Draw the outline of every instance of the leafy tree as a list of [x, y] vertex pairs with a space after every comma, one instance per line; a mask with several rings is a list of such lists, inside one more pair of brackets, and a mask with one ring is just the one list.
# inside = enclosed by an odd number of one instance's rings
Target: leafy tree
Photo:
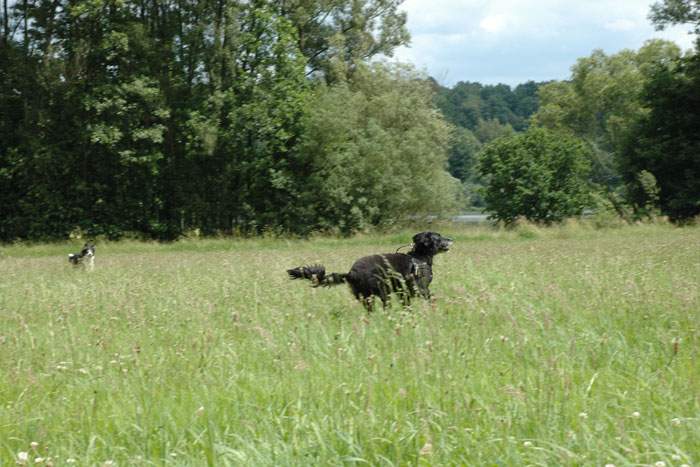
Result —
[[473, 180], [476, 175], [474, 168], [476, 161], [476, 157], [482, 145], [470, 130], [463, 128], [455, 127], [451, 134], [448, 161], [448, 170], [452, 176], [462, 181], [468, 181]]
[[436, 103], [451, 123], [472, 130], [476, 130], [480, 121], [496, 121], [502, 125], [509, 125], [517, 131], [523, 131], [527, 126], [529, 117], [537, 110], [538, 104], [537, 90], [541, 84], [531, 82], [525, 83], [517, 86], [514, 90], [505, 84], [491, 85], [483, 85], [479, 83], [467, 82], [459, 82], [452, 88], [439, 88], [436, 98]]
[[299, 221], [298, 211], [304, 207], [298, 202], [298, 190], [306, 186], [302, 183], [306, 167], [301, 153], [295, 149], [301, 134], [308, 84], [304, 76], [305, 61], [297, 47], [292, 24], [264, 2], [254, 2], [246, 8], [233, 6], [228, 15], [235, 16], [238, 29], [221, 27], [231, 36], [222, 43], [220, 57], [244, 57], [239, 60], [227, 60], [208, 70], [216, 91], [191, 114], [188, 123], [189, 151], [200, 173], [210, 178], [212, 185], [204, 190], [198, 190], [182, 208], [185, 214], [197, 218], [205, 231], [224, 230], [258, 232], [265, 228], [287, 231], [305, 230], [306, 226]]
[[307, 59], [307, 74], [319, 74], [332, 81], [339, 78], [345, 78], [356, 66], [378, 55], [391, 56], [396, 47], [407, 44], [410, 37], [406, 27], [406, 13], [398, 9], [403, 0], [287, 0], [278, 3], [280, 13], [290, 20], [296, 31], [299, 49]]
[[478, 124], [474, 131], [474, 133], [481, 143], [487, 143], [504, 136], [509, 136], [515, 133], [513, 129], [509, 124], [503, 124], [494, 118], [490, 120], [479, 120]]
[[602, 50], [596, 50], [588, 57], [579, 59], [573, 68], [571, 81], [549, 83], [539, 88], [540, 106], [533, 118], [535, 124], [550, 129], [567, 132], [584, 139], [594, 148], [592, 178], [594, 182], [610, 189], [619, 187], [621, 180], [618, 172], [616, 159], [635, 120], [648, 111], [641, 99], [643, 87], [649, 80], [656, 64], [670, 62], [680, 57], [680, 49], [673, 42], [652, 39], [637, 51], [625, 50], [613, 55], [606, 55]]
[[484, 198], [487, 208], [494, 218], [509, 225], [519, 217], [546, 224], [563, 220], [564, 218], [580, 214], [589, 201], [589, 187], [587, 181], [590, 156], [588, 147], [580, 139], [539, 128], [531, 128], [527, 132], [497, 139], [485, 146], [479, 156], [478, 169], [485, 183]]
[[389, 225], [411, 215], [445, 213], [455, 207], [460, 185], [446, 171], [449, 127], [433, 108], [431, 91], [427, 82], [410, 67], [376, 64], [359, 68], [352, 83], [341, 83], [317, 89], [307, 117], [305, 137], [301, 152], [312, 158], [311, 176], [304, 181], [308, 191], [302, 198], [310, 212], [315, 212], [318, 228], [331, 228], [335, 226], [346, 233], [372, 225]]
[[[523, 124], [536, 112], [539, 107], [539, 100], [538, 93], [540, 88], [544, 83], [537, 83], [533, 81], [528, 81], [528, 82], [517, 85], [513, 91], [514, 99], [514, 105], [513, 112], [523, 120]], [[524, 128], [518, 127], [519, 131]]]
[[451, 174], [462, 181], [464, 194], [469, 205], [482, 207], [483, 201], [479, 193], [482, 182], [478, 173], [474, 170], [475, 156], [482, 145], [500, 137], [510, 135], [527, 127], [529, 118], [539, 107], [537, 94], [540, 84], [531, 81], [517, 86], [513, 89], [506, 85], [486, 85], [470, 82], [460, 82], [450, 89], [442, 87], [433, 81], [433, 85], [436, 90], [435, 103], [441, 109], [447, 120], [456, 127], [450, 143], [449, 156], [449, 169]]
[[[662, 64], [645, 87], [643, 101], [650, 111], [638, 119], [621, 155], [621, 168], [635, 205], [642, 209], [657, 202], [662, 211], [678, 222], [700, 215], [700, 135], [698, 131], [700, 127], [700, 58], [697, 54], [670, 64]], [[658, 187], [658, 193], [653, 192], [651, 197], [649, 187], [649, 177], [654, 177]]]
[[700, 3], [696, 0], [663, 0], [652, 4], [649, 16], [653, 23], [660, 29], [664, 29], [667, 25], [686, 24], [694, 24], [694, 29], [696, 34], [700, 34]]
[[479, 189], [481, 188], [479, 176], [475, 169], [478, 153], [481, 148], [481, 144], [471, 131], [467, 129], [459, 127], [453, 127], [450, 140], [448, 162], [448, 169], [451, 175], [462, 182], [462, 189], [467, 205], [471, 207], [479, 207], [483, 206], [483, 202], [479, 193]]
[[[365, 64], [378, 55], [388, 55], [409, 39], [398, 0], [179, 0], [175, 2], [86, 0], [4, 2], [0, 14], [0, 240], [65, 237], [77, 227], [91, 235], [118, 237], [131, 230], [162, 239], [172, 239], [189, 229], [199, 228], [205, 233], [230, 232], [258, 233], [264, 230], [305, 234], [315, 229], [354, 229], [396, 220], [425, 206], [435, 212], [450, 206], [457, 191], [446, 170], [447, 125], [436, 115], [424, 77], [408, 71], [367, 69]], [[326, 138], [319, 129], [332, 123], [331, 129], [348, 131], [346, 143], [321, 147], [313, 144]], [[316, 119], [323, 113], [318, 104], [338, 112], [328, 123]], [[358, 106], [345, 115], [345, 103], [329, 101], [347, 97]], [[406, 109], [415, 104], [421, 123]], [[419, 181], [409, 180], [408, 173], [426, 175]], [[321, 203], [318, 193], [326, 193], [329, 203]], [[337, 191], [325, 183], [337, 179]]]
[[162, 237], [168, 230], [158, 222], [161, 203], [157, 185], [157, 178], [164, 155], [163, 147], [169, 110], [165, 106], [164, 99], [156, 82], [146, 77], [137, 77], [125, 82], [97, 87], [84, 98], [86, 130], [85, 156], [91, 168], [91, 180], [95, 183], [89, 196], [95, 201], [87, 205], [85, 220], [78, 223], [82, 229], [91, 234], [105, 234], [113, 236], [122, 230], [148, 232]]

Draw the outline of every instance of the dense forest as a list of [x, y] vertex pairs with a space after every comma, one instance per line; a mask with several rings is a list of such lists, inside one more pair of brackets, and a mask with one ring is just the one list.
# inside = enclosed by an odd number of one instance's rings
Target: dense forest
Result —
[[[576, 62], [569, 80], [508, 86], [461, 82], [447, 89], [411, 66], [380, 60], [410, 40], [398, 0], [119, 0], [4, 0], [0, 14], [0, 240], [64, 238], [74, 233], [115, 238], [132, 233], [170, 240], [188, 232], [256, 234], [264, 231], [305, 235], [317, 231], [348, 233], [372, 226], [388, 226], [414, 215], [446, 213], [470, 205], [484, 206], [502, 221], [522, 216], [547, 221], [589, 209], [608, 209], [629, 220], [662, 212], [681, 222], [700, 213], [699, 158], [700, 61], [695, 53], [683, 53], [672, 43], [653, 40], [637, 51], [626, 50], [610, 56], [598, 50]], [[699, 7], [692, 1], [666, 0], [653, 6], [650, 17], [659, 27], [680, 23], [700, 24]], [[542, 163], [553, 148], [568, 150], [585, 162], [560, 165]], [[567, 188], [534, 182], [549, 177], [571, 180], [577, 191], [573, 205]], [[508, 195], [507, 219], [492, 201], [495, 186]], [[518, 202], [540, 205], [544, 218], [518, 209]], [[509, 154], [525, 155], [529, 171], [508, 161]], [[580, 183], [560, 171], [573, 167], [586, 184], [583, 197]], [[498, 175], [512, 184], [498, 184]]]
[[303, 234], [318, 230], [349, 232], [366, 226], [389, 223], [411, 214], [454, 208], [459, 186], [445, 170], [449, 127], [434, 109], [430, 84], [409, 66], [370, 64], [372, 57], [387, 55], [408, 40], [404, 14], [398, 10], [398, 2], [389, 0], [200, 1], [26, 0], [10, 4], [5, 0], [1, 24], [0, 77], [0, 129], [3, 138], [0, 153], [0, 239], [64, 237], [75, 231], [117, 237], [127, 232], [140, 232], [156, 238], [174, 238], [186, 231], [259, 233], [264, 230]]

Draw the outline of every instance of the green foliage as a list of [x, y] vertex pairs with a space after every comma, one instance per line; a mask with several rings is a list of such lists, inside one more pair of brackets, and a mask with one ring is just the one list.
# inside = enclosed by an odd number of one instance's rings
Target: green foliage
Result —
[[449, 148], [448, 167], [450, 174], [462, 181], [468, 181], [473, 180], [476, 175], [474, 168], [476, 161], [476, 157], [482, 145], [472, 132], [466, 128], [454, 127], [451, 134]]
[[[651, 110], [638, 119], [621, 155], [621, 169], [629, 188], [632, 200], [639, 209], [645, 210], [657, 202], [663, 213], [678, 221], [684, 221], [700, 214], [700, 135], [698, 131], [700, 127], [700, 58], [697, 54], [674, 62], [660, 64], [645, 87], [642, 101]], [[649, 180], [655, 180], [653, 187]]]
[[609, 56], [597, 49], [588, 57], [579, 59], [573, 68], [570, 81], [549, 83], [540, 88], [540, 108], [532, 118], [536, 125], [555, 130], [568, 132], [587, 141], [594, 149], [592, 181], [611, 190], [619, 186], [621, 178], [616, 166], [620, 151], [635, 121], [648, 111], [641, 98], [643, 88], [649, 80], [655, 64], [673, 61], [680, 56], [680, 49], [673, 42], [652, 39], [637, 51], [626, 50]]
[[537, 92], [541, 84], [530, 81], [512, 88], [505, 84], [491, 85], [484, 85], [472, 82], [460, 82], [451, 88], [439, 87], [436, 102], [450, 123], [471, 130], [476, 130], [482, 121], [498, 122], [502, 125], [509, 126], [517, 131], [521, 131], [527, 128], [529, 117], [538, 109], [538, 99]]
[[[328, 174], [324, 166], [300, 149], [315, 98], [314, 86], [324, 90], [325, 82], [348, 83], [370, 79], [356, 74], [376, 54], [390, 55], [395, 47], [408, 41], [404, 14], [394, 0], [299, 0], [279, 2], [269, 0], [182, 2], [84, 0], [45, 2], [12, 2], [1, 13], [3, 21], [0, 42], [0, 126], [2, 137], [0, 148], [0, 240], [67, 237], [73, 230], [115, 238], [133, 231], [158, 239], [172, 239], [194, 228], [206, 234], [222, 232], [257, 233], [267, 231], [306, 234], [317, 228], [355, 228], [337, 224], [342, 216], [330, 217], [315, 203], [311, 179], [325, 180], [316, 171]], [[347, 211], [361, 212], [355, 226], [378, 223], [378, 219], [394, 218], [409, 208], [404, 186], [395, 183], [359, 196], [371, 209], [349, 203]], [[419, 148], [434, 144], [434, 137], [394, 123], [388, 115], [373, 120], [371, 130], [355, 135], [361, 158], [379, 158], [372, 151], [384, 149], [378, 142], [405, 135]], [[391, 152], [392, 171], [407, 171], [411, 164], [395, 150]], [[443, 151], [443, 156], [426, 158], [439, 165], [426, 171], [444, 173], [444, 145], [437, 144], [430, 151]]]
[[512, 127], [508, 124], [503, 124], [494, 118], [489, 120], [479, 120], [474, 132], [480, 142], [484, 144], [488, 143], [494, 140], [505, 136], [509, 136], [515, 133]]
[[573, 137], [533, 127], [524, 133], [498, 139], [485, 146], [479, 157], [478, 170], [486, 182], [484, 198], [488, 210], [494, 218], [511, 225], [519, 216], [531, 221], [547, 224], [580, 214], [589, 203], [590, 191], [587, 180], [590, 169], [590, 150], [583, 142]]
[[357, 66], [378, 55], [392, 56], [395, 48], [408, 43], [410, 37], [406, 27], [406, 13], [399, 9], [402, 0], [290, 0], [276, 3], [282, 15], [289, 18], [295, 29], [299, 49], [307, 59], [307, 73], [323, 77], [330, 82], [347, 79], [353, 73]]
[[[216, 186], [217, 190], [195, 191], [196, 197], [188, 196], [182, 207], [185, 217], [194, 216], [207, 233], [219, 229], [259, 233], [264, 227], [294, 232], [305, 227], [299, 218], [298, 190], [303, 190], [304, 158], [295, 148], [302, 131], [301, 124], [310, 83], [304, 78], [305, 61], [297, 48], [293, 28], [290, 22], [266, 6], [252, 9], [242, 9], [239, 13], [240, 28], [223, 45], [222, 56], [254, 57], [253, 60], [231, 62], [211, 71], [217, 87], [216, 92], [191, 114], [187, 125], [191, 157], [205, 178]], [[209, 206], [217, 206], [221, 213], [212, 213]]]
[[357, 69], [353, 83], [342, 83], [318, 89], [307, 117], [305, 139], [300, 151], [312, 160], [311, 176], [304, 182], [308, 189], [303, 205], [321, 214], [317, 221], [320, 228], [338, 227], [345, 233], [371, 225], [387, 225], [411, 215], [445, 213], [456, 206], [458, 183], [446, 171], [449, 128], [432, 106], [432, 91], [422, 78], [411, 67], [375, 65]]
[[521, 131], [527, 128], [529, 117], [539, 108], [537, 92], [541, 84], [531, 81], [517, 86], [513, 89], [506, 85], [485, 85], [469, 82], [460, 82], [451, 88], [446, 88], [434, 83], [436, 91], [435, 101], [449, 122], [455, 126], [449, 148], [449, 173], [462, 182], [462, 188], [467, 205], [471, 207], [483, 207], [483, 200], [480, 192], [483, 182], [475, 168], [477, 155], [482, 145], [500, 137], [511, 135], [516, 131]]
[[689, 23], [694, 24], [695, 32], [700, 34], [700, 3], [696, 0], [663, 0], [655, 2], [651, 7], [651, 11], [649, 16], [652, 21], [659, 29], [663, 29], [668, 25], [685, 24]]
[[628, 224], [633, 216], [628, 207], [627, 202], [615, 192], [593, 192], [591, 195], [591, 206], [593, 211], [591, 219], [594, 226], [599, 229], [612, 228], [620, 228]]

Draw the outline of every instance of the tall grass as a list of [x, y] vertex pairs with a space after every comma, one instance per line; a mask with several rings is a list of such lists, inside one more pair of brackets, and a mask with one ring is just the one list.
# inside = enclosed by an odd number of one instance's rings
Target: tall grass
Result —
[[599, 231], [576, 225], [548, 230], [525, 226], [510, 232], [448, 226], [436, 229], [457, 239], [452, 251], [435, 260], [434, 304], [416, 302], [410, 310], [396, 307], [367, 314], [344, 287], [317, 290], [285, 278], [285, 268], [320, 261], [331, 271], [345, 272], [359, 255], [392, 250], [409, 241], [412, 232], [347, 239], [320, 238], [311, 241], [257, 240], [193, 240], [164, 245], [132, 242], [99, 244], [95, 272], [71, 269], [65, 257], [76, 245], [58, 244], [5, 246], [0, 252], [0, 466], [23, 462], [62, 465], [307, 465], [363, 464], [382, 465], [566, 465], [697, 464], [700, 454], [700, 229], [650, 225]]

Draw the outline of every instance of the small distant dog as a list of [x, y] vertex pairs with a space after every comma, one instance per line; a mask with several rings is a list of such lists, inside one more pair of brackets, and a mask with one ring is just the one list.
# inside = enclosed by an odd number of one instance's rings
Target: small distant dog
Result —
[[407, 253], [393, 253], [367, 256], [359, 259], [354, 263], [348, 273], [326, 273], [324, 265], [304, 266], [286, 270], [291, 279], [308, 279], [313, 283], [313, 287], [324, 286], [331, 286], [342, 283], [349, 283], [352, 292], [369, 312], [373, 309], [374, 298], [378, 296], [385, 308], [390, 294], [395, 293], [400, 296], [404, 305], [409, 305], [412, 297], [419, 293], [425, 300], [430, 298], [429, 286], [433, 278], [432, 271], [433, 257], [439, 253], [448, 251], [454, 240], [433, 232], [422, 232], [414, 235], [412, 249]]
[[84, 246], [79, 253], [72, 253], [68, 255], [69, 262], [75, 266], [84, 265], [90, 270], [94, 270], [95, 254], [95, 245], [88, 242]]

